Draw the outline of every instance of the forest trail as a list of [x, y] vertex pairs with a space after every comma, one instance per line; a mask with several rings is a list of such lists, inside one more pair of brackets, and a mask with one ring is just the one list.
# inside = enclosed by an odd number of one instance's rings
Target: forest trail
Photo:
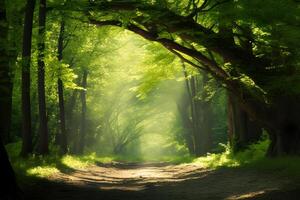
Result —
[[59, 173], [49, 178], [51, 181], [42, 182], [25, 188], [26, 199], [35, 200], [96, 200], [100, 199], [111, 200], [150, 200], [166, 199], [170, 200], [227, 199], [278, 199], [282, 200], [287, 199], [299, 199], [300, 193], [295, 185], [291, 188], [292, 183], [287, 177], [280, 177], [273, 172], [269, 174], [257, 171], [236, 168], [212, 170], [203, 169], [200, 165], [194, 164], [186, 164], [174, 165], [166, 163], [132, 163], [128, 164], [116, 163], [111, 164], [100, 164], [97, 166], [91, 166], [85, 169], [80, 170], [76, 170], [70, 173]]

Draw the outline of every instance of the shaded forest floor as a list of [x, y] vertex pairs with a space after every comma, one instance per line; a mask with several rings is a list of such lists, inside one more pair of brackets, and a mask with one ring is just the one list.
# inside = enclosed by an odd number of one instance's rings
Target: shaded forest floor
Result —
[[300, 199], [300, 184], [296, 181], [284, 176], [272, 172], [268, 173], [251, 169], [239, 168], [224, 168], [213, 170], [204, 169], [200, 165], [192, 163], [176, 165], [165, 163], [120, 163], [100, 164], [100, 163], [81, 170], [75, 170], [57, 173], [46, 180], [36, 182], [22, 187], [28, 200], [85, 200], [83, 199], [94, 200], [102, 199], [109, 200], [134, 200], [141, 199], [145, 200], [166, 199], [174, 200], [195, 199], [271, 199], [285, 200], [284, 199]]

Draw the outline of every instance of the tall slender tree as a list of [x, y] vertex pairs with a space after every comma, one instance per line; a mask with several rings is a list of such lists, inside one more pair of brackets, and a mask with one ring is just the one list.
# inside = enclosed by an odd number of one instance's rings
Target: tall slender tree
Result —
[[31, 56], [32, 36], [33, 16], [34, 14], [35, 0], [27, 0], [25, 15], [24, 23], [23, 36], [23, 40], [22, 63], [22, 139], [23, 139], [21, 155], [26, 156], [32, 152], [32, 145], [31, 112], [30, 89], [30, 70]]
[[[68, 149], [67, 148], [67, 142], [66, 127], [65, 112], [64, 95], [63, 82], [61, 78], [62, 77], [59, 77], [57, 82], [59, 103], [59, 109], [60, 129], [60, 138], [59, 136], [60, 150], [62, 154], [63, 154], [67, 153]], [[57, 57], [59, 61], [62, 61], [63, 57], [64, 40], [65, 24], [64, 19], [62, 19], [60, 29], [58, 41], [58, 53]]]
[[79, 135], [80, 140], [79, 141], [78, 146], [78, 152], [76, 153], [83, 154], [84, 150], [85, 142], [86, 122], [86, 108], [87, 110], [86, 101], [86, 94], [87, 80], [88, 72], [85, 68], [83, 71], [83, 76], [81, 86], [83, 89], [80, 94], [81, 102], [82, 105], [81, 110], [81, 118], [80, 123], [81, 123]]
[[185, 141], [189, 150], [190, 155], [195, 155], [195, 140], [193, 130], [194, 132], [192, 118], [190, 117], [191, 111], [191, 107], [193, 102], [192, 99], [193, 99], [190, 88], [190, 83], [185, 63], [182, 61], [183, 74], [185, 79], [185, 85], [186, 89], [182, 96], [177, 104], [177, 106], [181, 119], [184, 130], [185, 135]]
[[38, 88], [38, 92], [39, 114], [39, 142], [38, 153], [43, 155], [48, 153], [48, 132], [47, 117], [46, 108], [45, 87], [45, 64], [44, 60], [45, 56], [45, 40], [46, 18], [46, 0], [40, 0], [39, 11], [39, 22], [38, 43], [38, 84], [37, 82]]

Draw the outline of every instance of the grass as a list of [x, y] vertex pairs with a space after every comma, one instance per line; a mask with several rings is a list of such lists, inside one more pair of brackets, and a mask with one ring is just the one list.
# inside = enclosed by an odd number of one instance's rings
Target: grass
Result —
[[122, 162], [143, 162], [147, 161], [156, 162], [168, 162], [177, 164], [182, 163], [188, 163], [192, 162], [200, 165], [206, 168], [215, 169], [225, 167], [231, 167], [251, 169], [275, 173], [282, 175], [300, 179], [300, 157], [290, 157], [266, 158], [265, 155], [267, 148], [269, 144], [269, 140], [266, 139], [256, 144], [250, 145], [248, 149], [238, 153], [233, 153], [228, 145], [222, 145], [224, 149], [224, 153], [209, 154], [203, 157], [195, 158], [187, 155], [183, 156], [174, 156], [160, 157], [159, 160], [147, 160], [140, 158], [125, 156], [98, 156], [94, 153], [82, 156], [69, 155], [61, 156], [55, 150], [50, 155], [42, 157], [43, 156], [33, 155], [25, 159], [18, 156], [21, 148], [21, 144], [20, 142], [7, 145], [7, 149], [13, 166], [17, 174], [18, 178], [25, 182], [29, 178], [46, 178], [58, 172], [68, 173], [78, 169], [82, 169], [94, 164], [101, 163], [108, 163], [113, 161]]
[[91, 165], [99, 163], [109, 163], [113, 161], [120, 162], [143, 162], [147, 161], [152, 162], [167, 162], [176, 163], [191, 162], [194, 158], [187, 155], [185, 156], [170, 156], [158, 158], [158, 160], [146, 160], [142, 158], [126, 156], [117, 156], [113, 155], [109, 156], [97, 156], [96, 153], [91, 153], [87, 155], [80, 156], [74, 155], [65, 155], [63, 156], [59, 155], [57, 150], [52, 148], [51, 154], [44, 156], [40, 156], [34, 154], [26, 158], [21, 158], [19, 155], [21, 148], [21, 141], [16, 143], [11, 143], [6, 146], [12, 165], [16, 173], [18, 178], [22, 182], [26, 182], [27, 179], [36, 178], [46, 178], [59, 172], [68, 173], [78, 169], [83, 169]]
[[54, 150], [50, 155], [44, 156], [40, 156], [34, 154], [26, 158], [21, 158], [19, 155], [21, 147], [21, 142], [16, 142], [18, 143], [13, 143], [6, 146], [12, 165], [18, 177], [22, 179], [26, 179], [32, 177], [41, 178], [45, 178], [50, 176], [58, 172], [71, 172], [77, 169], [82, 169], [97, 162], [111, 162], [113, 159], [113, 157], [97, 157], [94, 153], [87, 155], [82, 156], [68, 155], [61, 156]]
[[265, 158], [266, 151], [269, 144], [269, 140], [265, 140], [261, 141], [258, 143], [250, 145], [246, 150], [237, 153], [233, 153], [233, 152], [229, 145], [220, 144], [224, 149], [223, 153], [209, 154], [207, 156], [196, 158], [193, 162], [200, 164], [205, 168], [231, 167], [235, 167], [244, 166], [250, 163], [254, 163]]
[[270, 158], [266, 157], [266, 153], [270, 140], [266, 139], [251, 145], [245, 150], [234, 154], [228, 145], [222, 145], [224, 148], [224, 152], [216, 154], [208, 154], [207, 156], [194, 159], [193, 162], [201, 165], [205, 168], [215, 169], [222, 168], [232, 168], [249, 169], [266, 172], [267, 173], [274, 173], [283, 176], [287, 176], [291, 178], [300, 180], [300, 157], [294, 156], [287, 156], [274, 158]]

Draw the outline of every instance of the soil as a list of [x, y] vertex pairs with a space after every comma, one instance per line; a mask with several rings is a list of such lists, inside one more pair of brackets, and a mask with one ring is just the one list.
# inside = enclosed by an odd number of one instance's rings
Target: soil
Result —
[[24, 188], [26, 199], [31, 200], [117, 200], [193, 200], [246, 199], [254, 199], [287, 200], [300, 199], [300, 186], [290, 179], [275, 174], [274, 172], [270, 173], [262, 172], [255, 170], [236, 168], [228, 168], [213, 170], [204, 169], [200, 165], [194, 164], [186, 164], [174, 165], [166, 163], [113, 163], [109, 164], [101, 164], [70, 172], [61, 172], [54, 175], [46, 181], [40, 181]]

